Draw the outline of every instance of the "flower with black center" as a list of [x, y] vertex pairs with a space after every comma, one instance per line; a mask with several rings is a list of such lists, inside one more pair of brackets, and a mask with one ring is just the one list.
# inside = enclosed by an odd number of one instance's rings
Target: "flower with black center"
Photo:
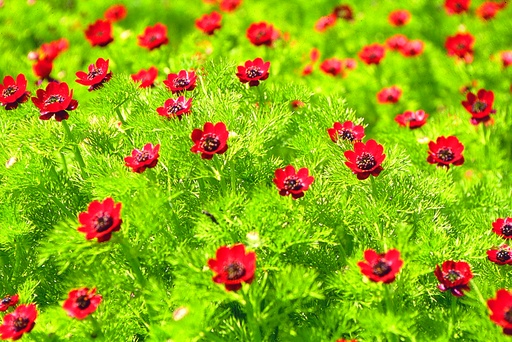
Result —
[[372, 44], [367, 46], [364, 46], [360, 52], [358, 54], [359, 58], [365, 63], [369, 65], [373, 64], [378, 65], [385, 55], [385, 47], [377, 43]]
[[499, 218], [494, 222], [492, 224], [493, 228], [493, 232], [505, 239], [509, 239], [512, 238], [512, 217], [509, 217], [505, 218]]
[[113, 23], [116, 22], [123, 20], [127, 15], [127, 10], [125, 6], [121, 4], [117, 4], [108, 8], [104, 13], [104, 18], [109, 21]]
[[476, 9], [476, 15], [479, 17], [483, 20], [488, 21], [494, 18], [498, 12], [506, 6], [506, 3], [500, 3], [488, 1], [483, 3]]
[[470, 3], [471, 0], [445, 0], [444, 7], [447, 14], [451, 15], [456, 14], [460, 14], [465, 12], [468, 11]]
[[42, 120], [49, 120], [53, 115], [58, 122], [67, 119], [69, 115], [67, 111], [75, 110], [78, 106], [78, 102], [72, 98], [73, 90], [70, 90], [66, 82], [59, 83], [55, 82], [49, 82], [45, 90], [39, 88], [36, 92], [37, 97], [32, 97], [31, 100], [40, 111], [40, 116], [38, 117]]
[[308, 190], [310, 185], [314, 181], [314, 177], [309, 175], [309, 170], [306, 168], [300, 168], [297, 173], [295, 169], [292, 165], [289, 165], [284, 168], [275, 170], [275, 177], [273, 181], [279, 190], [279, 195], [284, 196], [291, 195], [293, 199], [297, 199], [304, 196], [304, 192]]
[[329, 75], [336, 76], [340, 74], [343, 74], [343, 61], [337, 58], [333, 57], [334, 58], [327, 59], [322, 62], [320, 66], [320, 69], [325, 73]]
[[353, 12], [352, 8], [348, 5], [339, 5], [334, 8], [332, 13], [338, 18], [348, 21], [352, 21], [353, 19]]
[[430, 141], [427, 161], [431, 164], [437, 164], [438, 167], [442, 166], [448, 168], [452, 164], [456, 166], [462, 165], [464, 162], [464, 158], [461, 153], [464, 149], [463, 145], [455, 136], [451, 136], [447, 137], [442, 136], [437, 138], [436, 142]]
[[99, 19], [94, 23], [88, 26], [85, 32], [86, 38], [93, 47], [97, 45], [103, 47], [107, 45], [113, 41], [112, 30], [112, 24], [110, 21], [104, 20]]
[[153, 87], [154, 85], [155, 80], [158, 74], [158, 71], [156, 67], [152, 66], [147, 70], [141, 69], [138, 73], [134, 74], [131, 75], [132, 80], [135, 82], [140, 82], [139, 88], [142, 88]]
[[487, 123], [491, 120], [490, 114], [494, 114], [495, 110], [493, 109], [494, 95], [493, 91], [481, 89], [475, 94], [471, 92], [466, 94], [467, 100], [461, 102], [465, 109], [471, 114], [470, 124], [477, 125], [480, 123]]
[[494, 248], [487, 251], [487, 255], [489, 260], [497, 264], [502, 265], [507, 264], [512, 265], [512, 248], [505, 244], [501, 244], [498, 248]]
[[452, 294], [458, 297], [463, 296], [465, 291], [470, 291], [468, 284], [473, 277], [469, 263], [462, 261], [456, 261], [458, 262], [450, 260], [443, 262], [442, 266], [437, 265], [434, 273], [440, 283], [438, 287], [442, 292], [450, 290]]
[[393, 86], [385, 88], [384, 88], [377, 93], [377, 101], [381, 104], [389, 104], [398, 102], [402, 94], [402, 90], [398, 87], [393, 85]]
[[278, 31], [272, 25], [265, 22], [255, 23], [251, 24], [247, 30], [246, 35], [249, 40], [253, 45], [258, 46], [264, 45], [269, 47], [273, 46], [274, 41], [278, 39], [280, 35]]
[[241, 4], [242, 1], [240, 0], [220, 0], [220, 4], [219, 7], [221, 11], [228, 12], [232, 12], [236, 10]]
[[186, 91], [192, 91], [196, 86], [196, 75], [194, 71], [189, 72], [185, 70], [181, 70], [176, 74], [174, 73], [168, 74], [167, 79], [163, 81], [166, 87], [174, 94]]
[[354, 142], [354, 150], [345, 151], [344, 154], [347, 159], [345, 163], [352, 171], [356, 175], [359, 180], [363, 180], [367, 178], [371, 175], [377, 177], [383, 169], [381, 165], [386, 156], [383, 152], [383, 146], [379, 144], [373, 139], [365, 143], [361, 142]]
[[3, 323], [0, 327], [0, 338], [3, 340], [11, 339], [16, 340], [20, 339], [24, 333], [29, 333], [33, 328], [35, 324], [35, 319], [37, 318], [37, 314], [36, 306], [33, 304], [23, 305], [18, 306], [15, 311], [9, 314], [5, 315], [3, 319]]
[[213, 35], [215, 31], [221, 28], [221, 22], [222, 18], [221, 14], [215, 11], [211, 12], [213, 13], [203, 15], [203, 16], [195, 21], [195, 26], [200, 30], [206, 34], [209, 35]]
[[3, 82], [0, 86], [0, 105], [4, 106], [6, 110], [11, 110], [17, 108], [19, 104], [26, 102], [29, 98], [30, 92], [26, 91], [27, 81], [24, 74], [19, 74], [15, 81], [12, 76], [8, 75], [4, 77]]
[[424, 49], [424, 45], [423, 41], [419, 40], [409, 40], [403, 47], [398, 50], [403, 56], [408, 57], [414, 57], [422, 54]]
[[122, 220], [120, 217], [121, 203], [115, 203], [112, 198], [108, 197], [102, 202], [96, 200], [90, 203], [86, 212], [83, 212], [78, 215], [78, 219], [81, 225], [77, 230], [86, 234], [86, 239], [89, 240], [96, 238], [98, 242], [102, 242], [109, 241], [113, 232], [119, 231]]
[[449, 56], [455, 56], [463, 60], [467, 63], [471, 63], [473, 60], [473, 47], [475, 39], [470, 33], [457, 33], [456, 35], [447, 37], [445, 44], [445, 48]]
[[140, 173], [144, 172], [148, 168], [152, 168], [156, 166], [158, 162], [160, 145], [158, 144], [154, 146], [150, 143], [149, 143], [144, 146], [142, 150], [136, 149], [133, 150], [131, 156], [124, 157], [125, 166], [132, 168], [133, 172]]
[[346, 121], [342, 124], [336, 121], [333, 125], [333, 128], [328, 128], [327, 131], [332, 141], [336, 143], [340, 140], [344, 140], [352, 142], [361, 141], [365, 134], [363, 125], [356, 125], [351, 121]]
[[362, 274], [368, 277], [371, 281], [376, 282], [390, 283], [394, 281], [403, 264], [403, 260], [400, 259], [400, 252], [394, 248], [385, 253], [379, 254], [376, 251], [369, 249], [364, 252], [364, 261], [357, 262]]
[[506, 68], [512, 65], [512, 50], [509, 50], [501, 52], [500, 57], [504, 68]]
[[211, 270], [216, 273], [213, 278], [214, 283], [224, 284], [227, 291], [234, 291], [239, 290], [242, 286], [242, 281], [249, 284], [253, 281], [256, 265], [256, 256], [254, 252], [246, 252], [244, 244], [235, 244], [233, 247], [223, 246], [217, 249], [216, 254], [216, 259], [208, 259], [208, 265]]
[[395, 10], [389, 14], [388, 20], [392, 26], [403, 26], [407, 24], [410, 21], [411, 17], [410, 13], [406, 10]]
[[194, 129], [191, 135], [191, 138], [194, 143], [191, 149], [191, 152], [196, 153], [201, 153], [201, 159], [212, 159], [214, 154], [223, 154], [228, 148], [227, 141], [229, 134], [224, 123], [220, 122], [214, 124], [210, 122], [206, 122], [204, 125], [203, 130], [199, 129]]
[[238, 66], [236, 75], [242, 83], [247, 83], [251, 86], [258, 86], [260, 82], [266, 80], [269, 76], [268, 70], [270, 66], [270, 62], [265, 62], [259, 57], [252, 61], [248, 59], [243, 66]]
[[0, 312], [6, 311], [9, 307], [14, 306], [18, 303], [19, 297], [19, 295], [18, 294], [12, 295], [14, 296], [6, 295], [0, 302]]
[[72, 290], [70, 291], [66, 300], [63, 305], [64, 310], [67, 312], [69, 316], [76, 318], [80, 320], [85, 318], [96, 310], [102, 299], [101, 295], [96, 294], [96, 287], [90, 290], [87, 288], [79, 288], [81, 289]]
[[168, 44], [169, 41], [167, 35], [167, 28], [163, 23], [158, 23], [153, 26], [148, 26], [141, 35], [137, 36], [138, 40], [138, 45], [142, 47], [146, 48], [151, 51], [152, 50], [158, 48], [163, 45]]
[[415, 111], [406, 111], [402, 114], [400, 114], [395, 117], [395, 121], [402, 127], [408, 127], [411, 129], [415, 129], [423, 126], [426, 122], [429, 115], [423, 110], [419, 110]]
[[165, 102], [163, 107], [159, 107], [156, 109], [159, 115], [169, 118], [177, 117], [181, 120], [183, 114], [189, 114], [192, 102], [192, 98], [188, 99], [183, 96], [181, 96], [176, 99], [167, 99]]
[[495, 323], [503, 328], [503, 333], [507, 335], [512, 335], [512, 293], [504, 289], [499, 289], [496, 294], [496, 298], [489, 299], [487, 302], [487, 305], [491, 312], [490, 319]]
[[77, 79], [75, 81], [80, 84], [87, 86], [89, 86], [88, 90], [91, 91], [95, 90], [103, 86], [104, 83], [109, 81], [112, 77], [112, 73], [108, 71], [109, 61], [102, 58], [98, 58], [95, 64], [90, 64], [88, 68], [88, 73], [81, 71], [76, 72]]
[[316, 23], [315, 22], [314, 29], [319, 32], [323, 32], [327, 30], [328, 28], [332, 27], [336, 24], [337, 18], [338, 17], [334, 14], [330, 14], [326, 16], [322, 16]]
[[388, 49], [393, 50], [399, 51], [408, 43], [408, 39], [405, 35], [401, 34], [395, 34], [386, 40], [386, 45]]

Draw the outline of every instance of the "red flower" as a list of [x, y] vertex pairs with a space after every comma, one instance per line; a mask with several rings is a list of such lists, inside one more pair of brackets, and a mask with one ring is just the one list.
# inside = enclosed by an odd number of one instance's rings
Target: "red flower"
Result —
[[470, 4], [470, 0], [446, 0], [444, 4], [444, 7], [446, 11], [449, 15], [465, 13], [468, 9]]
[[159, 156], [158, 152], [159, 152], [160, 145], [158, 144], [154, 146], [150, 143], [149, 143], [144, 146], [142, 150], [135, 149], [132, 151], [132, 155], [124, 158], [125, 166], [132, 168], [132, 172], [140, 173], [144, 172], [148, 168], [152, 168], [156, 166], [158, 161]]
[[195, 22], [195, 26], [206, 34], [209, 35], [213, 35], [214, 31], [221, 28], [221, 23], [222, 15], [215, 11], [211, 13], [203, 15], [201, 18], [196, 20]]
[[321, 17], [317, 22], [316, 22], [314, 27], [316, 31], [321, 32], [323, 32], [336, 24], [337, 18], [335, 14], [331, 14], [329, 15]]
[[346, 140], [352, 142], [357, 141], [361, 141], [364, 136], [365, 136], [364, 127], [360, 125], [356, 125], [351, 121], [347, 121], [342, 124], [339, 122], [335, 122], [332, 128], [327, 129], [328, 134], [333, 142], [337, 143], [339, 139]]
[[138, 88], [143, 88], [152, 87], [154, 86], [154, 82], [158, 74], [158, 71], [156, 67], [152, 66], [147, 70], [142, 69], [138, 73], [134, 74], [131, 75], [132, 80], [135, 82], [141, 82], [141, 83]]
[[32, 67], [33, 71], [36, 76], [42, 80], [43, 79], [48, 79], [51, 72], [53, 68], [53, 64], [51, 60], [47, 59], [39, 59]]
[[164, 116], [168, 118], [177, 117], [181, 120], [181, 116], [184, 114], [189, 114], [191, 106], [192, 98], [187, 99], [183, 96], [181, 96], [176, 99], [167, 99], [165, 102], [163, 107], [157, 107], [157, 111], [159, 115]]
[[143, 34], [137, 36], [138, 40], [138, 45], [147, 49], [152, 50], [168, 43], [167, 31], [167, 27], [161, 23], [156, 23], [153, 27], [149, 26], [144, 30]]
[[18, 104], [26, 102], [29, 98], [30, 92], [26, 91], [27, 81], [23, 74], [19, 74], [15, 81], [13, 77], [8, 75], [4, 77], [3, 82], [0, 86], [0, 105], [4, 106], [6, 110], [10, 110], [18, 108]]
[[321, 63], [320, 68], [324, 73], [329, 74], [333, 76], [337, 76], [338, 74], [343, 73], [343, 65], [342, 60], [341, 60], [337, 58], [331, 58], [325, 60]]
[[113, 73], [108, 72], [109, 60], [105, 60], [102, 58], [98, 58], [96, 64], [90, 64], [88, 68], [88, 73], [81, 71], [76, 72], [77, 79], [76, 82], [85, 86], [89, 86], [88, 90], [91, 91], [95, 90], [103, 86], [103, 84], [111, 79]]
[[453, 295], [459, 297], [464, 295], [463, 291], [469, 291], [470, 289], [468, 285], [469, 282], [473, 277], [469, 264], [463, 261], [456, 262], [451, 260], [443, 262], [442, 266], [437, 265], [434, 274], [441, 283], [437, 286], [441, 291], [445, 291], [450, 290]]
[[312, 50], [310, 52], [310, 59], [313, 63], [317, 61], [320, 57], [320, 53], [318, 49], [316, 48], [312, 48]]
[[313, 65], [311, 64], [309, 64], [305, 66], [301, 73], [302, 76], [306, 76], [311, 74], [313, 71]]
[[345, 151], [344, 154], [347, 159], [345, 163], [352, 171], [356, 175], [359, 180], [363, 180], [367, 178], [371, 175], [378, 176], [383, 169], [381, 165], [386, 156], [383, 152], [383, 146], [379, 144], [373, 139], [366, 142], [366, 144], [361, 142], [355, 142], [353, 151], [351, 150]]
[[307, 191], [309, 187], [314, 180], [315, 177], [309, 176], [309, 170], [306, 168], [300, 168], [297, 173], [293, 166], [289, 165], [284, 168], [275, 170], [275, 177], [273, 181], [279, 190], [279, 195], [284, 196], [291, 195], [293, 199], [297, 199], [304, 196], [304, 191]]
[[72, 98], [73, 90], [69, 90], [67, 83], [63, 82], [61, 83], [49, 82], [45, 90], [39, 88], [36, 92], [37, 97], [32, 97], [31, 100], [39, 109], [41, 114], [39, 118], [42, 120], [47, 120], [55, 115], [55, 119], [59, 122], [68, 118], [69, 116], [68, 111], [77, 109], [78, 102]]
[[255, 23], [251, 24], [247, 30], [246, 35], [247, 37], [253, 45], [258, 46], [262, 45], [271, 46], [273, 45], [274, 41], [278, 39], [280, 34], [272, 25], [265, 22], [261, 22], [259, 23]]
[[252, 61], [249, 60], [245, 62], [244, 66], [238, 66], [236, 75], [242, 83], [249, 83], [249, 86], [258, 86], [260, 82], [266, 80], [269, 76], [268, 70], [270, 66], [270, 62], [265, 62], [259, 57]]
[[471, 63], [473, 59], [473, 51], [474, 37], [469, 33], [458, 33], [454, 36], [448, 36], [445, 42], [445, 47], [449, 56], [456, 56], [462, 59], [467, 63]]
[[228, 149], [227, 141], [229, 134], [224, 123], [220, 122], [214, 124], [210, 122], [206, 122], [204, 125], [203, 130], [199, 129], [194, 129], [191, 135], [191, 139], [193, 140], [194, 144], [191, 149], [191, 152], [196, 153], [201, 153], [201, 159], [212, 159], [214, 154], [222, 154]]
[[496, 294], [496, 298], [490, 299], [486, 302], [488, 306], [491, 311], [490, 319], [498, 325], [503, 327], [503, 333], [507, 335], [512, 335], [512, 293], [504, 289], [499, 289]]
[[476, 11], [476, 15], [482, 19], [487, 21], [493, 19], [498, 12], [498, 11], [502, 9], [502, 5], [498, 3], [492, 2], [484, 2], [478, 7]]
[[511, 239], [512, 237], [512, 220], [511, 216], [506, 218], [499, 218], [494, 222], [492, 223], [493, 227], [493, 231], [499, 236], [506, 239]]
[[168, 74], [167, 79], [162, 82], [171, 90], [173, 94], [186, 91], [192, 91], [196, 86], [196, 76], [194, 71], [189, 72], [182, 70], [177, 74]]
[[305, 103], [300, 100], [292, 100], [290, 104], [292, 108], [292, 110], [297, 110], [304, 107], [305, 105]]
[[333, 10], [333, 15], [334, 13], [337, 17], [338, 18], [348, 21], [352, 21], [353, 19], [353, 11], [349, 5], [338, 5], [340, 6], [336, 6]]
[[3, 340], [11, 339], [16, 340], [20, 339], [24, 333], [29, 333], [33, 328], [35, 324], [35, 320], [37, 316], [37, 312], [36, 308], [34, 304], [27, 305], [21, 305], [17, 307], [13, 313], [8, 314], [4, 316], [2, 326], [0, 326], [0, 338]]
[[256, 265], [256, 256], [254, 252], [246, 252], [244, 244], [237, 244], [232, 247], [223, 246], [217, 249], [216, 254], [216, 259], [208, 259], [208, 265], [211, 270], [216, 273], [213, 278], [214, 283], [225, 284], [226, 291], [234, 291], [239, 290], [242, 286], [242, 281], [249, 284], [253, 281]]
[[387, 88], [383, 88], [382, 90], [377, 93], [377, 101], [382, 104], [396, 103], [400, 99], [402, 92], [402, 91], [399, 87], [395, 86], [392, 86]]
[[496, 112], [492, 108], [494, 100], [494, 94], [492, 91], [488, 91], [484, 89], [480, 89], [476, 95], [471, 92], [467, 93], [467, 100], [460, 102], [464, 107], [472, 116], [470, 121], [473, 125], [477, 125], [482, 122], [486, 122], [491, 120], [490, 115]]
[[363, 47], [363, 48], [359, 53], [358, 55], [361, 60], [365, 63], [369, 65], [374, 64], [378, 65], [382, 59], [385, 55], [385, 47], [377, 43]]
[[113, 22], [117, 22], [124, 19], [127, 15], [127, 10], [125, 6], [121, 4], [117, 4], [110, 7], [105, 11], [104, 16], [105, 19], [113, 23]]
[[456, 166], [464, 164], [464, 158], [461, 154], [465, 147], [460, 142], [455, 136], [451, 136], [447, 137], [442, 136], [437, 138], [436, 142], [430, 141], [427, 161], [431, 164], [436, 164], [437, 162], [438, 167], [444, 166], [448, 169], [450, 164], [456, 165]]
[[350, 70], [354, 70], [357, 66], [357, 61], [355, 59], [349, 58], [347, 58], [343, 60], [343, 62], [345, 67]]
[[423, 41], [419, 40], [413, 40], [409, 41], [403, 46], [399, 49], [399, 51], [402, 55], [406, 57], [410, 57], [417, 56], [423, 53], [424, 48], [424, 44]]
[[86, 318], [87, 316], [95, 311], [102, 300], [102, 296], [96, 294], [96, 288], [90, 290], [87, 288], [83, 288], [70, 291], [67, 299], [63, 305], [64, 311], [65, 309], [69, 316], [76, 318], [80, 320]]
[[402, 114], [400, 114], [395, 117], [395, 121], [401, 126], [405, 127], [409, 127], [411, 129], [419, 128], [425, 124], [427, 119], [429, 115], [422, 110], [418, 110], [414, 112], [412, 111], [407, 111]]
[[354, 339], [349, 340], [343, 339], [337, 339], [336, 342], [358, 342]]
[[96, 238], [98, 242], [102, 242], [109, 241], [113, 232], [119, 231], [122, 220], [120, 217], [121, 203], [115, 203], [112, 198], [108, 197], [102, 203], [96, 200], [90, 203], [88, 207], [87, 212], [83, 212], [78, 215], [78, 219], [81, 225], [77, 230], [86, 234], [86, 239], [89, 240]]
[[375, 250], [369, 249], [364, 252], [364, 257], [365, 261], [357, 262], [362, 274], [368, 277], [371, 281], [376, 282], [390, 283], [394, 281], [403, 264], [403, 260], [400, 259], [400, 252], [394, 248], [383, 254], [378, 254]]
[[509, 51], [503, 51], [500, 55], [503, 66], [505, 68], [511, 65], [512, 65], [512, 50], [507, 50]]
[[38, 59], [46, 59], [50, 61], [52, 61], [56, 58], [64, 51], [68, 49], [69, 45], [68, 39], [62, 38], [61, 39], [47, 43], [42, 44], [40, 48], [40, 54], [38, 54]]
[[401, 49], [405, 47], [408, 42], [408, 38], [405, 35], [401, 34], [396, 34], [386, 40], [386, 46], [391, 50], [396, 50], [400, 51]]
[[411, 17], [410, 13], [406, 10], [398, 10], [391, 12], [388, 18], [392, 26], [401, 26], [405, 25], [409, 22]]
[[2, 312], [6, 311], [9, 307], [14, 306], [18, 303], [19, 297], [19, 295], [18, 294], [12, 295], [14, 296], [6, 295], [0, 302], [0, 312]]
[[220, 10], [226, 12], [231, 12], [236, 10], [241, 4], [241, 0], [221, 0], [220, 3]]
[[103, 47], [107, 45], [113, 41], [112, 30], [112, 23], [109, 21], [99, 19], [93, 24], [89, 25], [85, 32], [86, 38], [93, 47], [97, 45]]
[[502, 265], [507, 264], [512, 265], [512, 248], [505, 244], [503, 244], [498, 247], [498, 249], [492, 249], [487, 251], [488, 259], [493, 262], [497, 264]]

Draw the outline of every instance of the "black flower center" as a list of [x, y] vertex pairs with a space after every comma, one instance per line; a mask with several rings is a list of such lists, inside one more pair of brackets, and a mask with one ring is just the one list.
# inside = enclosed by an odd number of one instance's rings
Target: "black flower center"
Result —
[[338, 136], [342, 138], [343, 140], [354, 141], [355, 139], [355, 137], [352, 131], [347, 129], [343, 129], [337, 131]]
[[1, 304], [5, 305], [10, 304], [11, 300], [11, 296], [7, 296], [3, 298], [1, 302]]
[[390, 265], [384, 260], [380, 260], [371, 268], [373, 268], [372, 273], [380, 277], [382, 277], [390, 273], [392, 269]]
[[147, 151], [140, 151], [136, 156], [135, 158], [138, 163], [143, 162], [149, 159], [150, 157], [150, 153]]
[[502, 249], [498, 251], [496, 255], [496, 259], [502, 262], [505, 262], [511, 258], [510, 253], [507, 251]]
[[487, 107], [487, 103], [480, 101], [477, 100], [472, 106], [472, 111], [475, 113], [480, 113], [484, 111]]
[[262, 71], [257, 67], [256, 66], [252, 66], [252, 67], [247, 68], [246, 73], [247, 77], [251, 78], [255, 78], [260, 76], [262, 75]]
[[189, 83], [188, 79], [178, 77], [174, 79], [173, 83], [176, 88], [181, 88], [185, 87], [189, 85]]
[[454, 159], [454, 154], [451, 149], [452, 148], [446, 147], [439, 149], [437, 153], [436, 154], [437, 158], [443, 161], [448, 162]]
[[102, 74], [102, 69], [100, 68], [95, 68], [95, 69], [89, 72], [87, 76], [87, 79], [90, 80], [94, 79], [97, 76]]
[[83, 310], [89, 307], [90, 303], [91, 303], [90, 299], [88, 295], [82, 295], [76, 299], [76, 302], [79, 309]]
[[24, 329], [28, 326], [29, 320], [28, 318], [22, 317], [17, 317], [14, 321], [13, 326], [16, 332], [18, 332]]
[[246, 271], [244, 265], [237, 261], [235, 261], [224, 267], [224, 271], [228, 274], [227, 275], [228, 280], [235, 280], [239, 279], [245, 275]]
[[508, 323], [512, 323], [512, 308], [511, 308], [505, 313], [504, 318]]
[[377, 163], [374, 156], [371, 154], [367, 152], [363, 152], [361, 155], [356, 157], [356, 164], [359, 169], [364, 170], [369, 170], [373, 168]]
[[446, 279], [450, 281], [450, 282], [454, 282], [461, 278], [462, 278], [462, 276], [458, 271], [454, 270], [450, 270], [444, 277]]
[[13, 95], [18, 89], [19, 88], [15, 85], [10, 85], [2, 91], [2, 93], [3, 97], [7, 97]]
[[284, 186], [286, 190], [301, 190], [303, 187], [302, 181], [296, 176], [288, 176], [284, 181]]
[[98, 232], [102, 232], [105, 231], [111, 227], [113, 223], [113, 219], [110, 215], [110, 214], [105, 212], [101, 212], [96, 215], [96, 218], [93, 224], [93, 228]]
[[512, 225], [510, 224], [506, 224], [502, 226], [502, 234], [506, 236], [512, 236]]
[[212, 133], [207, 134], [201, 138], [200, 144], [203, 149], [208, 152], [212, 152], [218, 149], [220, 145], [220, 140], [216, 135]]
[[456, 48], [460, 50], [464, 50], [468, 47], [467, 46], [465, 43], [461, 42], [458, 42], [460, 43], [457, 43]]
[[174, 105], [168, 108], [167, 113], [170, 114], [175, 114], [179, 111], [183, 109], [183, 107], [181, 105], [177, 104]]
[[57, 102], [61, 103], [64, 102], [64, 97], [63, 97], [60, 95], [51, 95], [45, 102], [46, 105], [52, 104]]

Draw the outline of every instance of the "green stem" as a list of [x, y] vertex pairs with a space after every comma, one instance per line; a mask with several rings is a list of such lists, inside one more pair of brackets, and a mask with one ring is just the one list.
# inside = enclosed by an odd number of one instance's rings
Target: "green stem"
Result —
[[252, 341], [255, 342], [261, 342], [262, 340], [261, 334], [260, 327], [258, 320], [255, 315], [253, 303], [252, 303], [248, 293], [249, 290], [248, 287], [244, 287], [242, 290], [243, 297], [245, 302], [245, 308], [247, 320], [249, 327], [249, 329], [252, 333], [253, 338]]
[[89, 315], [88, 317], [92, 324], [93, 328], [93, 332], [91, 335], [92, 338], [103, 337], [104, 337], [104, 335], [101, 329], [101, 325], [99, 323], [93, 315]]
[[[392, 297], [393, 295], [390, 289], [391, 284], [383, 284], [384, 288], [385, 301], [386, 305], [386, 312], [388, 316], [393, 316], [394, 318], [394, 310]], [[397, 337], [394, 333], [390, 332], [389, 334], [388, 341], [397, 341]]]
[[82, 176], [86, 176], [87, 174], [85, 170], [86, 166], [82, 156], [75, 139], [71, 132], [66, 120], [63, 120], [62, 123], [63, 126], [67, 137], [69, 141], [73, 144], [73, 150], [75, 158], [77, 161], [79, 165], [81, 170]]
[[118, 233], [118, 240], [122, 248], [124, 254], [133, 271], [135, 274], [137, 281], [141, 287], [143, 291], [146, 286], [147, 282], [142, 272], [140, 264], [138, 258], [134, 255], [132, 246], [121, 236]]
[[455, 321], [457, 304], [457, 297], [453, 295], [451, 295], [451, 302], [450, 315], [450, 319], [448, 328], [447, 333], [447, 340], [451, 340], [451, 337], [453, 333], [453, 330]]

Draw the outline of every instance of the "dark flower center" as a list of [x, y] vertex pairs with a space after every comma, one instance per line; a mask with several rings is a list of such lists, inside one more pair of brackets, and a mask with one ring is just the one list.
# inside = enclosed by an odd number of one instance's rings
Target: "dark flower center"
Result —
[[76, 302], [79, 309], [83, 310], [89, 307], [90, 303], [91, 303], [88, 295], [82, 295], [76, 299]]
[[52, 104], [57, 102], [61, 103], [64, 102], [65, 98], [60, 95], [51, 95], [45, 102], [46, 105]]
[[262, 75], [262, 71], [257, 67], [256, 66], [252, 66], [247, 68], [246, 73], [247, 77], [251, 78], [255, 78], [260, 76]]
[[224, 267], [224, 271], [225, 273], [226, 271], [228, 280], [235, 280], [239, 279], [245, 275], [246, 271], [244, 265], [237, 261], [235, 261]]
[[28, 318], [22, 317], [17, 317], [14, 321], [13, 325], [16, 332], [18, 332], [24, 329], [28, 326], [29, 320]]
[[152, 43], [158, 39], [158, 37], [154, 35], [153, 35], [149, 37], [149, 42]]
[[505, 313], [504, 318], [508, 323], [512, 323], [512, 308], [511, 308]]
[[183, 107], [181, 105], [177, 104], [174, 105], [168, 108], [167, 113], [170, 114], [175, 114], [179, 111], [183, 109]]
[[102, 74], [102, 69], [100, 68], [95, 68], [95, 69], [89, 72], [87, 76], [87, 79], [90, 80], [94, 79], [97, 76]]
[[105, 231], [111, 227], [113, 223], [113, 219], [110, 215], [110, 214], [105, 212], [101, 212], [96, 215], [96, 218], [93, 224], [93, 228], [98, 232], [102, 232]]
[[200, 144], [203, 149], [204, 150], [208, 152], [212, 152], [218, 149], [220, 145], [220, 140], [216, 135], [212, 133], [207, 134], [201, 138]]
[[496, 255], [496, 259], [502, 262], [505, 262], [511, 258], [510, 253], [507, 251], [502, 249], [498, 251]]
[[463, 42], [459, 42], [458, 44], [457, 42], [456, 48], [459, 50], [463, 50], [467, 49], [467, 45]]
[[11, 296], [7, 296], [3, 298], [1, 302], [1, 304], [5, 305], [10, 304], [11, 300]]
[[296, 176], [288, 176], [284, 181], [284, 186], [286, 190], [301, 190], [303, 187], [302, 180], [300, 179]]
[[337, 131], [338, 136], [342, 138], [343, 140], [354, 141], [355, 137], [352, 131], [347, 129], [343, 129]]
[[189, 83], [188, 79], [178, 77], [174, 79], [173, 83], [176, 88], [181, 88], [185, 87], [189, 85]]
[[150, 153], [147, 151], [141, 151], [135, 156], [136, 161], [140, 163], [145, 161], [149, 159], [150, 157]]
[[390, 265], [386, 261], [381, 259], [371, 268], [373, 268], [372, 273], [380, 277], [382, 277], [390, 273], [392, 269]]
[[463, 277], [462, 276], [458, 271], [454, 270], [450, 270], [444, 277], [446, 279], [451, 282], [454, 282], [459, 279]]
[[446, 147], [439, 149], [437, 153], [436, 154], [437, 158], [443, 161], [448, 162], [454, 159], [454, 154], [451, 149], [452, 148]]
[[359, 169], [364, 170], [369, 170], [373, 168], [377, 163], [374, 156], [371, 154], [367, 152], [363, 152], [360, 156], [357, 156], [356, 160], [356, 164]]
[[506, 236], [512, 236], [512, 225], [510, 224], [506, 224], [502, 226], [502, 234]]
[[7, 97], [13, 95], [18, 89], [19, 88], [15, 85], [11, 85], [4, 89], [2, 93], [3, 97]]
[[477, 100], [472, 106], [472, 111], [475, 113], [480, 113], [484, 111], [487, 107], [487, 103], [480, 101]]
[[395, 96], [394, 95], [390, 93], [389, 95], [388, 93], [387, 99], [388, 101], [392, 101], [395, 100]]

